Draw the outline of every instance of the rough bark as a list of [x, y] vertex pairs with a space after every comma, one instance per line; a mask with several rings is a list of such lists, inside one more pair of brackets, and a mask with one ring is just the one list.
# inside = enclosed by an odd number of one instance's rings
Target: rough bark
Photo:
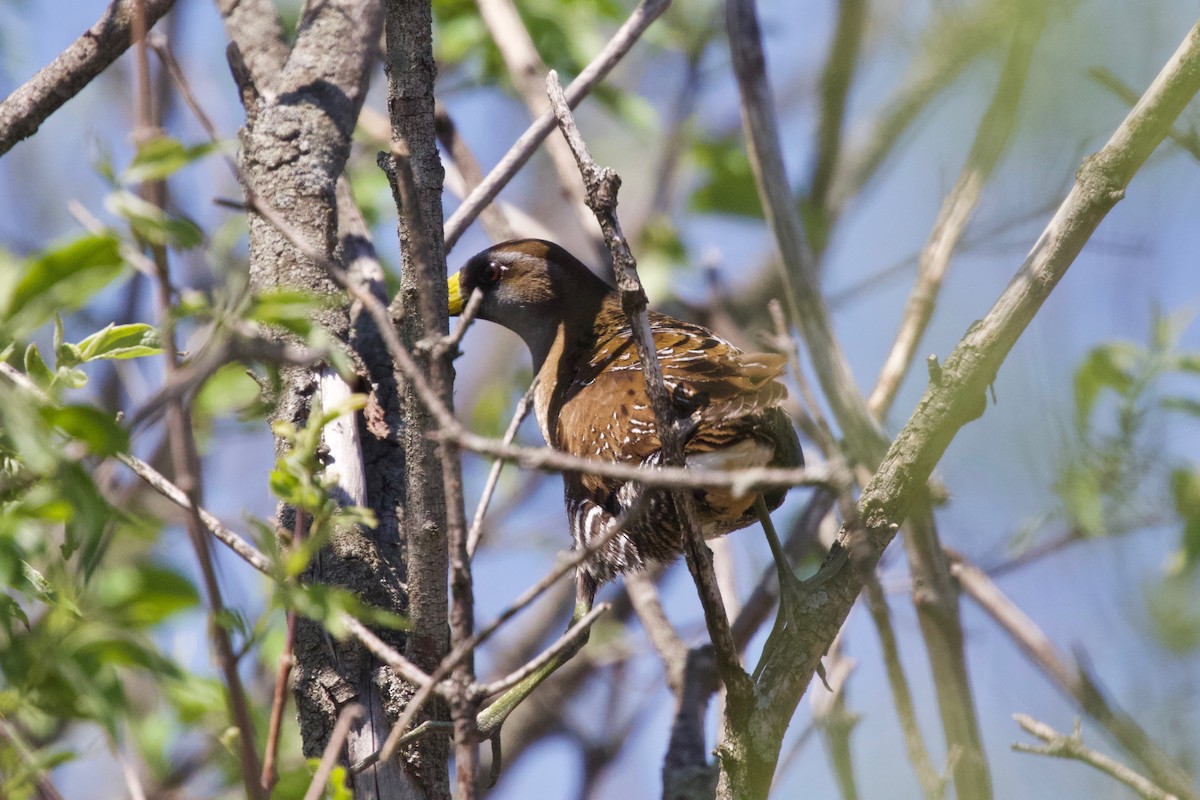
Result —
[[[386, 70], [389, 79], [388, 102], [394, 142], [407, 153], [418, 198], [419, 214], [399, 213], [398, 235], [401, 249], [401, 287], [395, 302], [403, 313], [399, 331], [406, 348], [420, 359], [424, 370], [429, 370], [429, 353], [416, 345], [427, 337], [444, 335], [448, 328], [441, 198], [444, 171], [436, 148], [434, 82], [436, 71], [432, 50], [432, 7], [429, 0], [385, 0]], [[412, 624], [405, 653], [420, 667], [433, 673], [450, 646], [447, 610], [448, 581], [447, 504], [438, 444], [427, 434], [438, 429], [437, 422], [413, 390], [406, 386], [403, 393], [404, 437], [407, 485], [404, 533], [408, 549], [409, 614]], [[420, 759], [429, 797], [449, 797], [446, 741], [439, 736], [410, 751], [411, 757]], [[447, 712], [442, 703], [432, 703], [422, 712], [444, 720]], [[391, 183], [398, 208], [402, 205], [394, 171]], [[409, 219], [423, 220], [422, 231], [409, 230]], [[424, 264], [415, 248], [422, 240], [428, 264]], [[438, 276], [435, 281], [422, 272], [422, 266]], [[448, 407], [451, 400], [448, 390], [442, 398]]]
[[[349, 152], [350, 136], [360, 110], [382, 22], [379, 4], [370, 0], [347, 0], [311, 5], [300, 25], [294, 46], [289, 54], [271, 2], [244, 0], [240, 3], [219, 2], [232, 40], [238, 44], [250, 84], [242, 89], [248, 101], [246, 126], [242, 133], [241, 170], [254, 201], [277, 209], [305, 239], [330, 254], [339, 254], [348, 267], [360, 263], [370, 244], [349, 203], [349, 193], [339, 183]], [[356, 350], [373, 393], [366, 418], [358, 420], [362, 465], [339, 465], [366, 474], [365, 503], [375, 511], [380, 524], [376, 530], [342, 529], [317, 557], [307, 578], [353, 589], [368, 603], [399, 612], [406, 607], [402, 540], [398, 523], [403, 509], [402, 456], [397, 445], [396, 384], [391, 365], [369, 324], [339, 305], [322, 313], [318, 321]], [[332, 643], [321, 625], [299, 619], [296, 634], [296, 697], [305, 755], [320, 756], [342, 708], [357, 702], [366, 710], [348, 735], [347, 758], [352, 764], [376, 751], [411, 690], [356, 642]], [[252, 212], [250, 222], [251, 283], [257, 290], [284, 285], [322, 294], [336, 291], [324, 268], [304, 258], [271, 223]], [[409, 776], [396, 764], [377, 764], [355, 776], [356, 797], [422, 796], [419, 771]], [[301, 424], [306, 419], [318, 382], [314, 371], [288, 369], [275, 417]], [[378, 635], [397, 650], [404, 647], [403, 634], [381, 630]], [[290, 525], [290, 510], [282, 510], [281, 523]]]

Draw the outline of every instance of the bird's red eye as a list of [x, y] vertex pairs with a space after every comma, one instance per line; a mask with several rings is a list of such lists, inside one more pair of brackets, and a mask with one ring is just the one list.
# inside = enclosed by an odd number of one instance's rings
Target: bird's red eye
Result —
[[503, 269], [499, 263], [492, 261], [484, 265], [479, 274], [479, 280], [481, 285], [488, 286], [492, 286], [499, 282], [503, 274]]

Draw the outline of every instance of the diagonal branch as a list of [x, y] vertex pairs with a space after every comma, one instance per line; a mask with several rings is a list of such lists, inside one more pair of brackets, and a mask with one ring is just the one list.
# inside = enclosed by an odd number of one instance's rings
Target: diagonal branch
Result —
[[[553, 112], [545, 111], [518, 139], [500, 161], [455, 211], [445, 225], [445, 247], [447, 254], [485, 205], [492, 201], [518, 170], [526, 163], [538, 146], [555, 127], [555, 118]], [[654, 20], [662, 14], [670, 4], [670, 0], [643, 0], [599, 53], [566, 89], [567, 104], [572, 108], [576, 107], [595, 85], [615, 67]]]
[[[476, 5], [509, 72], [510, 77], [530, 115], [536, 120], [550, 108], [544, 90], [547, 68], [540, 55], [532, 38], [512, 0], [476, 0]], [[556, 175], [558, 193], [590, 241], [595, 243], [592, 221], [584, 205], [585, 199], [575, 179], [576, 169], [570, 149], [562, 139], [552, 137], [544, 142]]]
[[1081, 727], [1077, 719], [1073, 735], [1060, 734], [1048, 725], [1024, 714], [1018, 714], [1013, 717], [1025, 731], [1046, 743], [1040, 746], [1018, 743], [1011, 745], [1015, 751], [1073, 760], [1090, 765], [1129, 787], [1145, 800], [1177, 800], [1176, 796], [1168, 793], [1125, 765], [1099, 752], [1085, 746], [1082, 739]]
[[50, 63], [0, 103], [0, 156], [20, 141], [33, 135], [47, 118], [78, 93], [128, 49], [134, 41], [135, 18], [140, 13], [144, 18], [136, 23], [148, 29], [173, 7], [175, 0], [115, 0], [96, 23]]
[[990, 104], [979, 124], [969, 154], [954, 186], [943, 202], [929, 238], [919, 257], [916, 282], [906, 302], [899, 329], [868, 401], [868, 406], [877, 418], [885, 418], [932, 316], [935, 302], [952, 256], [957, 247], [978, 203], [984, 187], [1008, 147], [1017, 119], [1017, 109], [1035, 46], [1045, 22], [1044, 13], [1029, 12], [1021, 17]]
[[1074, 664], [1054, 646], [1041, 629], [1008, 598], [983, 571], [957, 554], [951, 554], [954, 574], [967, 594], [1001, 627], [1035, 665], [1118, 743], [1144, 766], [1155, 781], [1183, 800], [1200, 800], [1200, 794], [1196, 790], [1188, 773], [1172, 760], [1135, 720], [1109, 702], [1093, 680], [1078, 664]]
[[861, 495], [858, 507], [864, 530], [860, 539], [855, 530], [845, 526], [840, 536], [840, 546], [850, 553], [850, 568], [842, 568], [835, 560], [822, 570], [820, 586], [793, 631], [797, 656], [791, 663], [764, 671], [762, 682], [771, 687], [755, 723], [769, 752], [758, 754], [768, 775], [778, 756], [779, 741], [790, 717], [779, 712], [793, 707], [817, 668], [821, 652], [833, 640], [864, 584], [864, 571], [872, 568], [892, 539], [941, 455], [962, 426], [983, 413], [985, 393], [1009, 351], [1110, 209], [1122, 198], [1125, 187], [1165, 135], [1171, 123], [1200, 88], [1200, 28], [1193, 28], [1135, 107], [1100, 152], [1085, 161], [1070, 192], [1008, 287], [981, 321], [971, 327], [937, 375]]

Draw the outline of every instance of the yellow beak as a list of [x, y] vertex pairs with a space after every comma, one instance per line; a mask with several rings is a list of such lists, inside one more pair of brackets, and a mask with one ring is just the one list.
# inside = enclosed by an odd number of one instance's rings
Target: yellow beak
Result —
[[449, 315], [456, 316], [462, 313], [464, 306], [464, 301], [462, 295], [459, 274], [456, 272], [448, 278], [447, 282]]

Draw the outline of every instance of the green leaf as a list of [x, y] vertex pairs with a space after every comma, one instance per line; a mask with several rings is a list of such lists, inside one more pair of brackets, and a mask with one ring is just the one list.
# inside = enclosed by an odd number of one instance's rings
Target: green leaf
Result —
[[247, 319], [264, 324], [275, 325], [301, 336], [307, 336], [313, 326], [313, 320], [319, 312], [335, 306], [337, 301], [333, 296], [322, 296], [296, 289], [280, 288], [261, 292], [255, 296], [247, 313]]
[[1081, 428], [1086, 428], [1096, 400], [1102, 389], [1109, 388], [1122, 395], [1128, 393], [1134, 386], [1133, 372], [1141, 350], [1130, 343], [1119, 342], [1102, 345], [1093, 349], [1076, 371], [1074, 381], [1076, 423]]
[[69, 558], [81, 546], [85, 547], [85, 563], [91, 563], [92, 550], [97, 546], [104, 531], [115, 512], [100, 493], [88, 472], [80, 464], [67, 462], [60, 465], [57, 476], [63, 497], [71, 503], [73, 510], [71, 517], [64, 526], [66, 536], [61, 548], [64, 558]]
[[120, 619], [130, 626], [140, 628], [155, 625], [176, 614], [196, 607], [199, 603], [199, 594], [190, 580], [180, 573], [160, 565], [145, 564], [133, 567], [106, 568], [98, 577], [96, 589], [96, 601], [99, 606], [117, 613]]
[[16, 619], [20, 621], [27, 630], [29, 627], [29, 620], [25, 612], [16, 599], [6, 594], [0, 594], [0, 620], [6, 621], [3, 627], [8, 628], [8, 620]]
[[164, 687], [168, 698], [177, 710], [181, 722], [188, 724], [199, 723], [216, 711], [223, 719], [226, 703], [222, 684], [217, 680], [190, 676], [185, 680], [167, 680]]
[[764, 215], [749, 160], [738, 138], [730, 136], [720, 139], [695, 142], [692, 146], [692, 155], [703, 176], [700, 185], [692, 194], [689, 200], [689, 208], [700, 213], [728, 214], [759, 219]]
[[22, 561], [22, 571], [24, 579], [37, 597], [50, 606], [61, 608], [76, 618], [82, 618], [82, 613], [72, 600], [59, 592], [43, 574], [27, 562]]
[[366, 604], [350, 591], [322, 584], [280, 586], [281, 592], [280, 599], [285, 608], [322, 624], [336, 638], [345, 638], [348, 634], [340, 618], [343, 612], [368, 625], [398, 630], [411, 630], [411, 622], [404, 616]]
[[1148, 608], [1157, 635], [1164, 645], [1175, 653], [1185, 654], [1200, 649], [1200, 615], [1198, 599], [1200, 592], [1197, 585], [1198, 573], [1184, 573], [1166, 579], [1151, 589], [1148, 598]]
[[136, 323], [117, 325], [110, 323], [107, 327], [85, 338], [76, 345], [82, 361], [91, 361], [101, 359], [110, 359], [119, 360], [159, 354], [162, 348], [157, 329], [146, 323]]
[[30, 379], [43, 388], [47, 388], [53, 383], [55, 375], [42, 358], [36, 343], [31, 343], [26, 350], [24, 358], [25, 372]]
[[1174, 572], [1191, 571], [1200, 560], [1200, 469], [1177, 468], [1171, 474], [1171, 491], [1175, 509], [1183, 522], [1180, 551], [1174, 568]]
[[1200, 400], [1188, 397], [1172, 396], [1166, 396], [1160, 403], [1165, 410], [1178, 411], [1193, 416], [1200, 417]]
[[194, 408], [197, 414], [209, 417], [216, 417], [246, 409], [258, 402], [261, 393], [259, 385], [247, 374], [245, 366], [237, 362], [224, 364], [205, 382], [195, 397]]
[[55, 313], [74, 309], [88, 302], [95, 293], [121, 274], [124, 268], [118, 240], [110, 234], [85, 235], [27, 261], [22, 275], [3, 304], [3, 319], [12, 320], [20, 316], [22, 325], [35, 327]]
[[1174, 361], [1176, 368], [1182, 371], [1196, 374], [1200, 374], [1200, 353], [1192, 352], [1180, 354], [1175, 356]]
[[124, 219], [139, 238], [153, 245], [173, 247], [179, 249], [190, 249], [203, 243], [203, 233], [197, 225], [186, 218], [173, 216], [157, 206], [128, 191], [120, 190], [109, 195], [105, 200], [105, 206], [114, 214]]
[[40, 409], [42, 417], [50, 424], [60, 429], [73, 438], [83, 442], [93, 455], [108, 456], [128, 449], [129, 441], [127, 432], [118, 424], [112, 415], [90, 405], [66, 405], [59, 407], [44, 407]]
[[121, 175], [121, 182], [128, 184], [140, 183], [144, 181], [164, 179], [183, 167], [215, 151], [220, 147], [218, 143], [203, 143], [188, 147], [172, 137], [160, 136], [141, 143], [130, 165]]
[[1107, 532], [1106, 517], [1104, 507], [1104, 495], [1098, 470], [1085, 462], [1069, 466], [1054, 486], [1055, 490], [1063, 502], [1068, 517], [1072, 524], [1089, 537], [1104, 536]]

